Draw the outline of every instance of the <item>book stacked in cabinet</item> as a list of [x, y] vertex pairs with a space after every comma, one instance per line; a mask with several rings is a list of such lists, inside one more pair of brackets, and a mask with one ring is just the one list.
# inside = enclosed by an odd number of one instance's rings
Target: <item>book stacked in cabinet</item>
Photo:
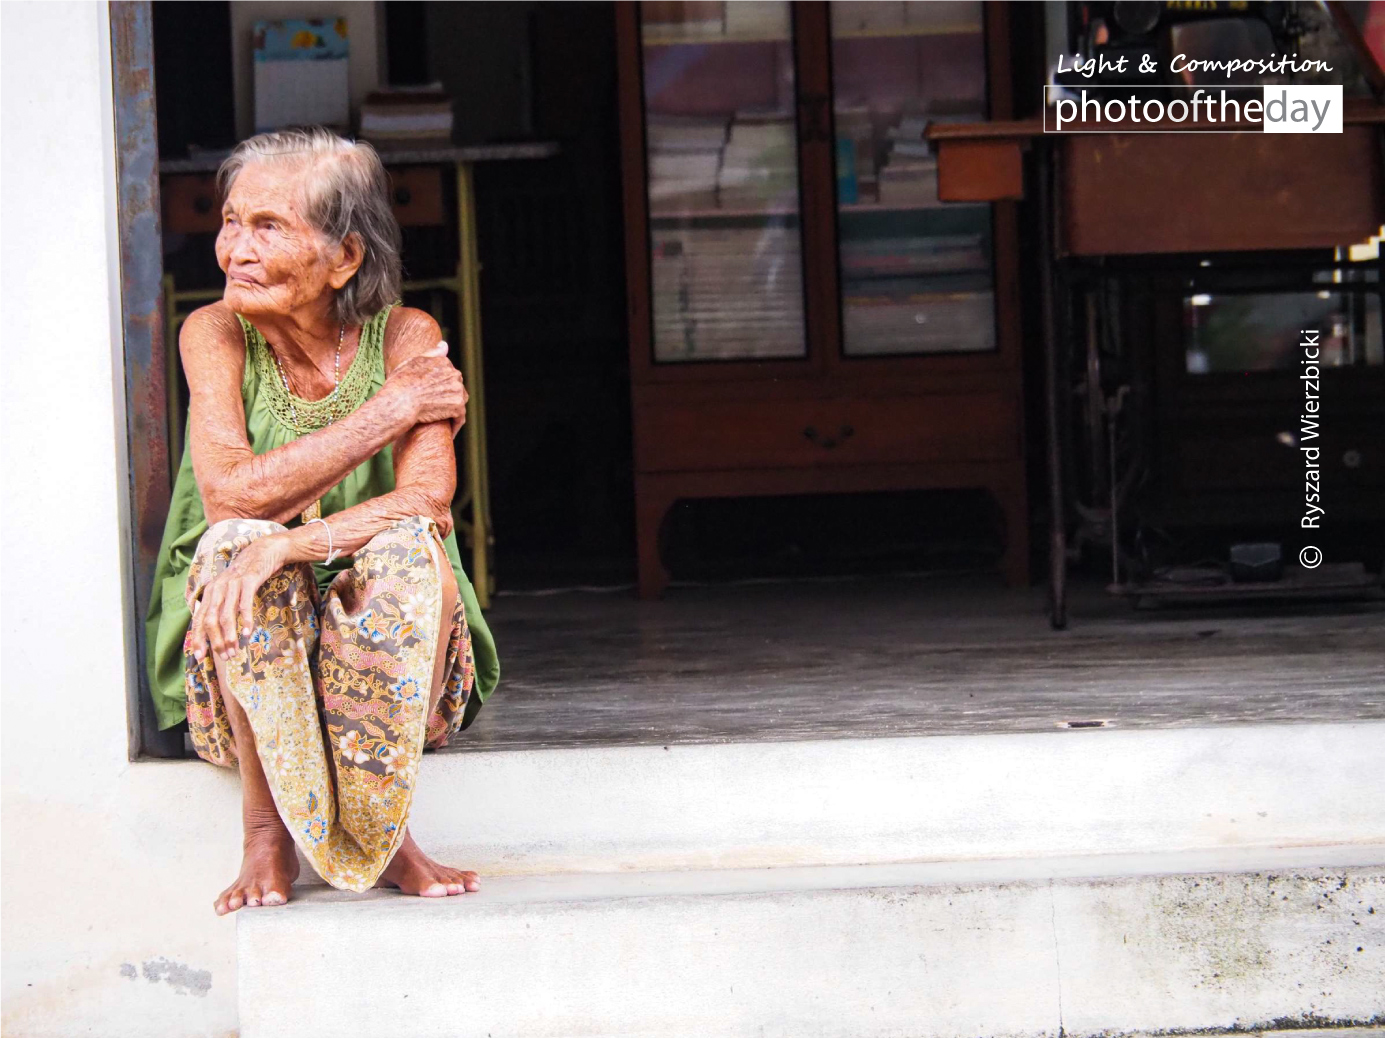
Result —
[[1028, 581], [1015, 203], [963, 205], [938, 202], [936, 159], [921, 134], [928, 120], [1009, 119], [1011, 103], [1007, 4], [970, 2], [704, 2], [617, 4], [640, 597], [656, 597], [668, 583], [658, 537], [668, 509], [679, 499], [939, 488], [984, 488], [1004, 513], [1002, 571], [1012, 584]]

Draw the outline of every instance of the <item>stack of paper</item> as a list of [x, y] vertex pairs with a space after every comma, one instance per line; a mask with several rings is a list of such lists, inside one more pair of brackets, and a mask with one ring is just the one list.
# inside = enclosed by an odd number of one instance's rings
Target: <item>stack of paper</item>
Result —
[[849, 296], [844, 298], [843, 316], [844, 352], [848, 355], [979, 352], [993, 349], [995, 344], [994, 294], [990, 291], [921, 293], [904, 296]]
[[879, 200], [881, 205], [908, 206], [939, 206], [936, 159], [927, 154], [927, 146], [896, 141], [892, 143], [891, 149], [879, 172]]
[[725, 4], [720, 0], [644, 0], [640, 4], [642, 32], [664, 39], [695, 39], [722, 35], [725, 31]]
[[796, 136], [792, 114], [779, 110], [740, 110], [734, 117], [718, 175], [718, 197], [723, 208], [796, 208], [798, 190]]
[[800, 237], [796, 226], [656, 228], [652, 237], [653, 307], [656, 360], [753, 358], [801, 356], [804, 348], [802, 267]]
[[837, 175], [840, 204], [877, 202], [878, 182], [876, 164], [876, 147], [873, 112], [868, 104], [839, 102], [834, 107], [834, 119], [836, 134], [839, 142]]
[[[982, 6], [980, 0], [908, 0], [903, 4], [905, 24], [911, 27], [948, 33], [980, 32], [983, 24]], [[852, 7], [860, 6], [853, 3]]]
[[723, 116], [683, 116], [654, 113], [650, 115], [646, 128], [646, 134], [650, 151], [691, 151], [710, 150], [719, 152], [726, 140], [728, 119]]
[[871, 292], [869, 279], [906, 277], [920, 279], [932, 275], [983, 272], [987, 264], [982, 233], [964, 234], [931, 235], [919, 234], [875, 235], [843, 238], [840, 245], [842, 279], [846, 290]]
[[900, 142], [914, 147], [913, 154], [929, 154], [929, 146], [923, 137], [930, 117], [926, 114], [916, 111], [908, 111], [901, 114], [898, 122], [887, 131], [887, 135], [890, 140]]
[[453, 121], [452, 101], [438, 82], [425, 86], [386, 88], [369, 93], [362, 105], [360, 136], [384, 147], [424, 146], [450, 143]]
[[710, 209], [716, 206], [717, 177], [727, 130], [727, 119], [723, 117], [652, 115], [647, 125], [648, 159], [648, 183], [651, 211], [657, 214], [667, 214], [696, 209]]
[[790, 4], [785, 0], [734, 0], [726, 5], [725, 14], [726, 25], [725, 30], [727, 36], [778, 39], [788, 39], [790, 32]]
[[961, 233], [928, 233], [937, 218], [930, 214], [917, 214], [911, 218], [901, 216], [894, 231], [883, 229], [843, 237], [840, 247], [845, 349], [848, 354], [973, 351], [991, 349], [995, 341], [990, 263], [984, 226]]
[[[906, 19], [905, 8], [911, 5], [899, 0], [834, 0], [831, 6], [832, 29], [834, 33], [863, 33], [903, 28]], [[946, 3], [935, 6], [951, 6]]]

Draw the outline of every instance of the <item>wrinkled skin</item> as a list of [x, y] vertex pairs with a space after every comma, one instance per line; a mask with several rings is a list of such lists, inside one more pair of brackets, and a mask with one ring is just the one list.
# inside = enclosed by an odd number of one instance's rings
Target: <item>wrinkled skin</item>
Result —
[[[190, 444], [194, 469], [209, 523], [236, 516], [287, 522], [384, 446], [394, 445], [395, 490], [328, 517], [333, 547], [349, 555], [397, 521], [417, 514], [433, 518], [444, 534], [452, 528], [450, 504], [455, 488], [453, 437], [465, 419], [466, 389], [448, 357], [437, 323], [423, 311], [397, 306], [391, 313], [384, 338], [386, 384], [354, 414], [257, 457], [249, 446], [240, 391], [245, 361], [244, 338], [235, 313], [246, 316], [266, 337], [296, 396], [320, 400], [333, 390], [340, 325], [335, 316], [335, 295], [358, 271], [365, 253], [358, 236], [334, 246], [305, 217], [303, 185], [314, 172], [305, 162], [248, 163], [234, 180], [224, 206], [215, 252], [227, 279], [223, 299], [197, 310], [183, 325], [179, 346], [190, 391]], [[225, 698], [242, 770], [244, 855], [239, 877], [213, 902], [218, 914], [288, 902], [299, 867], [293, 841], [277, 814], [244, 711], [230, 696]], [[287, 563], [325, 559], [329, 540], [321, 524], [315, 523], [256, 540], [204, 589], [189, 632], [198, 659], [211, 652], [218, 671], [236, 652], [240, 631], [248, 632], [254, 592]], [[478, 889], [477, 873], [444, 867], [427, 857], [409, 835], [384, 873], [383, 882], [421, 896], [445, 896]], [[360, 327], [351, 326], [342, 337], [341, 371], [347, 371], [359, 344]], [[441, 637], [432, 690], [434, 703], [442, 689], [447, 639]], [[458, 590], [449, 566], [444, 568], [445, 615], [449, 615]]]

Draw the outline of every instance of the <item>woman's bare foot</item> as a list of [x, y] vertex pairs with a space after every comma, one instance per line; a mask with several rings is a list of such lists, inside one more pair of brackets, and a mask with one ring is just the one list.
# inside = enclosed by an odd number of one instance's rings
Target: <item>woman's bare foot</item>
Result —
[[441, 897], [479, 890], [479, 882], [476, 872], [453, 869], [439, 864], [423, 853], [410, 834], [406, 833], [403, 843], [381, 876], [381, 883], [396, 887], [405, 893], [428, 897]]
[[215, 910], [218, 915], [224, 915], [242, 908], [281, 905], [288, 901], [293, 883], [299, 872], [299, 865], [292, 837], [276, 815], [272, 824], [252, 829], [247, 825], [242, 866], [238, 879], [215, 900]]

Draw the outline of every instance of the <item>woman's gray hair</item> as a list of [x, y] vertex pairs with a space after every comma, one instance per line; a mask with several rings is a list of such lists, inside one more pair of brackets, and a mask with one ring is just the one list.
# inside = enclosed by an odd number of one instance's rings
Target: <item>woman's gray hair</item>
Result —
[[363, 246], [363, 260], [357, 272], [336, 295], [337, 320], [358, 325], [400, 296], [402, 279], [401, 232], [390, 205], [388, 175], [376, 150], [367, 142], [346, 140], [324, 127], [316, 126], [257, 134], [241, 142], [217, 170], [217, 185], [222, 199], [227, 197], [236, 177], [248, 162], [306, 163], [303, 191], [305, 219], [335, 247], [355, 233]]

